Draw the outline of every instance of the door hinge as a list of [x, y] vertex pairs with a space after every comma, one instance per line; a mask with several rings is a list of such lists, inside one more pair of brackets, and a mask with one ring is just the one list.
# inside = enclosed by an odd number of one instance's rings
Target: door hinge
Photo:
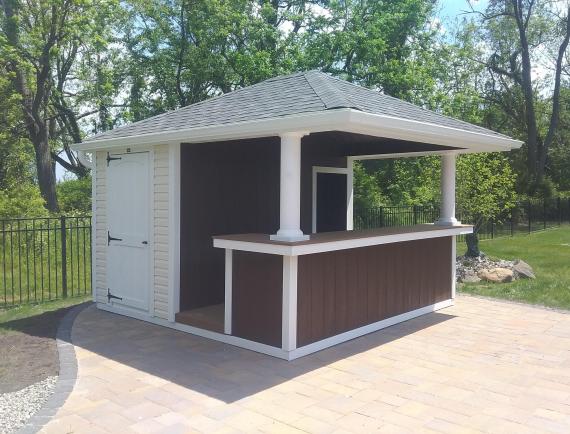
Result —
[[110, 242], [113, 241], [121, 241], [124, 239], [118, 238], [117, 238], [110, 236], [110, 232], [108, 230], [108, 245], [110, 245]]
[[109, 166], [110, 161], [116, 160], [120, 160], [123, 158], [119, 157], [111, 157], [109, 152], [107, 152], [107, 156], [106, 160], [107, 162], [107, 166]]
[[110, 303], [111, 299], [123, 300], [122, 297], [119, 297], [114, 295], [110, 293], [110, 289], [108, 288], [107, 296], [108, 300], [108, 303]]

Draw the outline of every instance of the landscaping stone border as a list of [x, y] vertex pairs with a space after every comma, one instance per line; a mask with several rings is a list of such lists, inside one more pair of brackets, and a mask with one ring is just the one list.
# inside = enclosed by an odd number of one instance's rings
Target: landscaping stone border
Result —
[[57, 381], [53, 394], [48, 398], [44, 404], [17, 432], [19, 434], [35, 434], [44, 426], [48, 423], [58, 410], [64, 403], [73, 389], [77, 378], [77, 361], [75, 352], [71, 337], [73, 324], [77, 316], [86, 308], [92, 304], [92, 302], [86, 302], [74, 307], [64, 316], [59, 325], [56, 336], [56, 342], [59, 355], [59, 372]]

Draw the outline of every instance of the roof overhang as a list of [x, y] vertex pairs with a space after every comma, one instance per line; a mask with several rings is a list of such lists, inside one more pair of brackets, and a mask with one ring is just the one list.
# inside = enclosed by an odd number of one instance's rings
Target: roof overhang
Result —
[[456, 147], [465, 152], [486, 152], [507, 151], [520, 147], [523, 142], [506, 137], [470, 131], [423, 122], [388, 116], [368, 113], [352, 109], [338, 109], [333, 110], [270, 118], [244, 122], [175, 130], [132, 136], [94, 140], [72, 145], [72, 149], [85, 152], [122, 147], [134, 148], [156, 144], [179, 143], [198, 143], [275, 136], [288, 132], [299, 131], [310, 133], [329, 131], [341, 131], [380, 137], [446, 146]]

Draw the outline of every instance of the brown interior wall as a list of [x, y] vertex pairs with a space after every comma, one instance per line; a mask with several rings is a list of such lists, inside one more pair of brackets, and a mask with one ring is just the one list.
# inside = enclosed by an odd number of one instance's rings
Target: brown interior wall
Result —
[[298, 326], [297, 343], [299, 347], [334, 335], [451, 298], [451, 237], [405, 242], [300, 256], [298, 262]]
[[274, 255], [237, 251], [233, 251], [232, 314], [232, 335], [277, 347], [281, 347], [282, 333], [282, 299], [283, 257], [279, 255]]
[[280, 150], [278, 137], [198, 144], [183, 144], [181, 148], [181, 215], [180, 266], [181, 310], [185, 310], [224, 302], [224, 249], [213, 248], [212, 235], [247, 233], [275, 233], [279, 224], [279, 180]]

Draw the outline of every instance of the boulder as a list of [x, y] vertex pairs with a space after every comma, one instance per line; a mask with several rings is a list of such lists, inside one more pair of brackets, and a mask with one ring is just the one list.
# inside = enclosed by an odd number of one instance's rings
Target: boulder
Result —
[[480, 279], [474, 272], [470, 271], [466, 273], [465, 274], [461, 279], [461, 282], [466, 283], [476, 283], [481, 281], [481, 277]]
[[517, 277], [524, 278], [535, 279], [536, 277], [531, 266], [527, 263], [519, 259], [514, 262], [513, 267], [512, 267], [514, 272]]
[[514, 274], [512, 270], [505, 268], [496, 267], [496, 268], [482, 270], [478, 273], [478, 277], [482, 280], [495, 283], [499, 283], [510, 282], [513, 280]]

